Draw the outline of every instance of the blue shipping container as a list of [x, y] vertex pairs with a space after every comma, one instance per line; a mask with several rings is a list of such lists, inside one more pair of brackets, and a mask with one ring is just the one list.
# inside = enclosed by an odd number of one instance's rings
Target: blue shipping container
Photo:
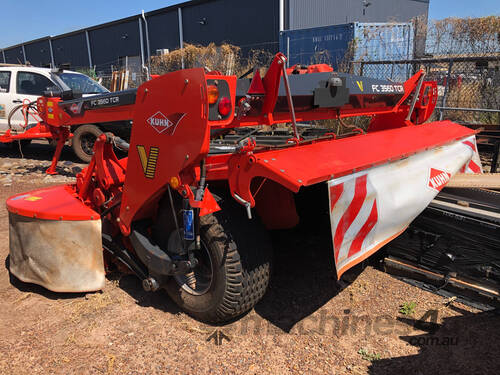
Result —
[[[411, 23], [351, 23], [346, 24], [295, 30], [280, 31], [280, 51], [288, 57], [290, 66], [297, 64], [307, 65], [317, 63], [327, 63], [337, 70], [340, 64], [353, 60], [360, 61], [394, 60], [409, 59], [413, 58], [413, 28]], [[381, 69], [373, 69], [373, 72], [365, 72], [365, 75], [380, 79], [391, 78], [395, 80], [406, 80], [410, 67], [406, 65], [395, 65], [389, 72], [385, 72]], [[353, 54], [346, 57], [346, 53], [351, 45]]]
[[297, 64], [307, 65], [315, 63], [326, 63], [331, 65], [336, 69], [339, 63], [344, 57], [350, 43], [354, 38], [354, 24], [347, 24], [295, 30], [288, 30], [280, 32], [280, 51], [287, 56], [290, 66]]

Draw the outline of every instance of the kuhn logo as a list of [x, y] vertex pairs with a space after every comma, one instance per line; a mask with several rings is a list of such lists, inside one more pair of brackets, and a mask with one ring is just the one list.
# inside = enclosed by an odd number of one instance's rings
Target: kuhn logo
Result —
[[166, 130], [174, 124], [164, 115], [160, 112], [157, 112], [147, 120], [148, 123], [160, 133], [161, 133]]
[[71, 112], [75, 114], [81, 113], [80, 112], [80, 107], [77, 103], [73, 103], [70, 107]]
[[447, 184], [451, 177], [451, 174], [447, 172], [440, 170], [432, 168], [431, 167], [430, 172], [428, 186], [432, 189], [439, 191]]
[[166, 131], [166, 134], [173, 135], [178, 124], [185, 115], [185, 113], [175, 113], [168, 116], [165, 116], [162, 112], [158, 111], [158, 112], [149, 118], [148, 117], [147, 123], [149, 124], [160, 134]]

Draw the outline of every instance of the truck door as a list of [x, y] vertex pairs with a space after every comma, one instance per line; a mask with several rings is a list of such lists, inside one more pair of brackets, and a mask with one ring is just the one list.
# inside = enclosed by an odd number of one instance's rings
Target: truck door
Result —
[[[21, 104], [26, 99], [31, 102], [36, 101], [38, 97], [42, 96], [44, 91], [53, 86], [57, 86], [50, 79], [41, 74], [27, 71], [18, 71], [15, 80], [15, 91], [13, 95], [11, 95], [12, 100], [7, 105], [7, 117], [11, 109]], [[15, 130], [23, 130], [24, 123], [25, 123], [22, 111], [18, 111], [12, 116], [11, 123]], [[38, 123], [34, 117], [29, 116], [28, 124], [31, 125]]]
[[8, 103], [12, 102], [11, 96], [12, 86], [11, 82], [12, 76], [12, 72], [8, 70], [1, 70], [0, 73], [0, 133], [4, 133], [7, 129]]

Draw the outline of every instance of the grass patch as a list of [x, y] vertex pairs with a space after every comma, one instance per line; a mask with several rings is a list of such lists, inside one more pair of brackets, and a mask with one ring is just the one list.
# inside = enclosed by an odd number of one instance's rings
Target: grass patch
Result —
[[399, 312], [404, 315], [407, 316], [411, 315], [415, 312], [416, 304], [417, 306], [416, 302], [412, 301], [413, 302], [406, 302], [402, 305], [400, 307]]
[[381, 355], [380, 354], [375, 352], [373, 353], [371, 353], [365, 349], [364, 348], [360, 348], [358, 351], [358, 352], [364, 360], [373, 361], [377, 361], [381, 359]]

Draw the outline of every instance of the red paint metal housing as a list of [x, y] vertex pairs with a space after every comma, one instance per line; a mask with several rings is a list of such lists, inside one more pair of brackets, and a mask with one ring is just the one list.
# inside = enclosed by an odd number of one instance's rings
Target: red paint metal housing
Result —
[[[254, 151], [251, 155], [247, 154], [235, 155], [229, 159], [227, 174], [232, 194], [237, 194], [254, 206], [255, 201], [250, 190], [252, 180], [257, 177], [263, 177], [277, 182], [293, 192], [297, 192], [301, 186], [306, 186], [336, 178], [378, 165], [405, 158], [418, 152], [434, 148], [473, 135], [475, 131], [449, 121], [444, 121], [415, 126], [408, 126], [388, 131], [382, 131], [341, 139], [334, 139], [305, 142], [297, 146], [286, 147], [276, 150]], [[208, 179], [216, 179], [222, 175], [221, 170], [216, 170], [214, 176], [211, 168], [209, 168]]]
[[89, 206], [82, 203], [77, 194], [74, 185], [60, 185], [36, 190], [26, 193], [18, 194], [9, 198], [6, 203], [7, 208], [9, 212], [22, 216], [41, 219], [50, 220], [81, 221], [86, 220], [96, 220], [100, 219], [100, 215]]

